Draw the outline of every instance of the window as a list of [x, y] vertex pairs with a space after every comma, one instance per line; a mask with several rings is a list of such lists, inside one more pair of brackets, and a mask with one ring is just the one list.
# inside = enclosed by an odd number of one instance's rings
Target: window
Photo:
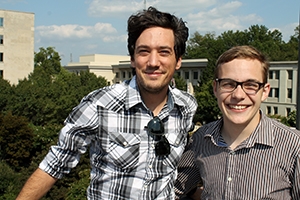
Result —
[[3, 70], [0, 70], [0, 78], [3, 78]]
[[274, 113], [275, 115], [278, 114], [278, 107], [274, 107]]
[[194, 80], [198, 80], [199, 76], [198, 77], [198, 72], [196, 71], [194, 72], [193, 73], [193, 78]]
[[115, 72], [117, 73], [115, 74], [116, 78], [119, 78], [119, 72]]
[[267, 106], [267, 114], [270, 115], [271, 113], [271, 107], [269, 106]]
[[286, 116], [289, 116], [291, 112], [291, 108], [286, 108]]
[[3, 35], [0, 35], [0, 44], [3, 44]]
[[273, 97], [273, 88], [271, 88], [269, 93], [269, 97]]
[[3, 62], [3, 54], [4, 53], [0, 52], [0, 62]]
[[289, 88], [287, 90], [287, 98], [290, 98], [291, 100], [292, 96], [292, 90], [293, 89]]
[[131, 78], [132, 77], [132, 73], [130, 72], [128, 72], [128, 77]]
[[269, 73], [269, 79], [272, 79], [273, 75], [272, 76], [273, 72], [273, 71], [270, 70]]
[[269, 71], [269, 79], [279, 79], [279, 70], [272, 70], [274, 71]]
[[275, 79], [279, 79], [279, 70], [275, 70]]
[[269, 97], [271, 97], [278, 98], [279, 96], [279, 88], [271, 88], [270, 92], [269, 93]]
[[122, 78], [124, 78], [125, 80], [126, 76], [126, 72], [124, 70], [122, 73]]
[[181, 73], [182, 72], [178, 71], [177, 72], [178, 77], [181, 77]]
[[279, 88], [273, 88], [274, 92], [274, 97], [277, 98], [279, 97]]
[[189, 72], [185, 72], [185, 79], [189, 79]]
[[288, 75], [288, 79], [291, 80], [292, 80], [293, 72], [292, 70], [289, 70], [287, 71]]
[[3, 27], [3, 18], [0, 17], [0, 27]]

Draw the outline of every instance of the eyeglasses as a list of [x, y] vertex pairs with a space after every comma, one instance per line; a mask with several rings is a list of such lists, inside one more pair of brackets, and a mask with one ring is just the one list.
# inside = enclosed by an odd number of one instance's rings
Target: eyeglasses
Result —
[[170, 145], [168, 140], [166, 139], [164, 131], [164, 126], [161, 120], [156, 116], [151, 120], [148, 122], [147, 127], [148, 132], [150, 136], [152, 136], [157, 143], [155, 145], [155, 152], [157, 156], [162, 156], [169, 155], [170, 153]]
[[225, 92], [232, 92], [240, 85], [244, 92], [249, 95], [253, 95], [257, 93], [263, 86], [264, 88], [265, 83], [262, 83], [254, 81], [248, 80], [250, 81], [240, 82], [230, 79], [218, 79], [218, 78], [214, 80], [219, 83], [219, 88]]

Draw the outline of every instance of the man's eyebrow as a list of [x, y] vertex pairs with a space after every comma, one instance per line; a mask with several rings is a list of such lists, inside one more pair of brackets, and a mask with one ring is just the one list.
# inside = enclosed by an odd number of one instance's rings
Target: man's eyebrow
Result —
[[[173, 50], [173, 48], [169, 46], [159, 46], [158, 49], [168, 49]], [[151, 48], [147, 45], [140, 45], [136, 47], [136, 49], [145, 48]]]

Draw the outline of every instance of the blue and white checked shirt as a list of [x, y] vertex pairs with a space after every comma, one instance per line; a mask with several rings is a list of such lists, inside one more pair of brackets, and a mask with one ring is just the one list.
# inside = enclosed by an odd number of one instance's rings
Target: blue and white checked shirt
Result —
[[171, 153], [167, 156], [156, 156], [154, 146], [155, 142], [152, 137], [148, 135], [145, 127], [150, 120], [154, 117], [151, 111], [143, 103], [136, 84], [136, 77], [129, 82], [114, 85], [97, 90], [84, 97], [78, 106], [74, 108], [65, 122], [65, 126], [61, 130], [57, 146], [52, 146], [48, 154], [40, 164], [40, 168], [52, 176], [60, 179], [78, 164], [80, 156], [90, 147], [91, 172], [91, 181], [88, 191], [88, 199], [139, 199], [159, 199], [163, 200], [175, 198], [173, 187], [177, 174], [176, 168], [180, 157], [185, 149], [187, 134], [192, 126], [192, 119], [197, 107], [196, 100], [189, 94], [181, 91], [177, 89], [169, 88], [168, 99], [167, 103], [160, 112], [158, 116], [163, 122], [165, 130], [166, 136], [171, 146]]

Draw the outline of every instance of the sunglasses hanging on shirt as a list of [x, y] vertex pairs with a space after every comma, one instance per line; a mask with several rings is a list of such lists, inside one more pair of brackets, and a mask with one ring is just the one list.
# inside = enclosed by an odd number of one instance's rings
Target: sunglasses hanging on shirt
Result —
[[160, 119], [157, 116], [148, 122], [147, 127], [148, 134], [153, 137], [153, 138], [156, 142], [155, 147], [155, 152], [157, 156], [165, 156], [170, 154], [170, 146], [169, 142], [165, 136], [164, 127], [164, 125]]

